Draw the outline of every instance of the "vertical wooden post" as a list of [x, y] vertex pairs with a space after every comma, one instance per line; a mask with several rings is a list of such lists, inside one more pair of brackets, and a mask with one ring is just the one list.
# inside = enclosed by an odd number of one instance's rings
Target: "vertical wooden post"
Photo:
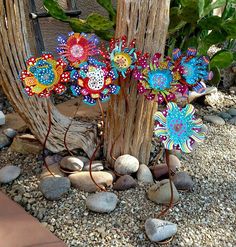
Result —
[[[104, 149], [106, 157], [110, 163], [113, 163], [110, 154], [111, 148], [116, 138], [120, 135], [119, 139], [115, 143], [113, 149], [113, 153], [115, 157], [128, 153], [138, 158], [140, 162], [147, 164], [150, 156], [151, 142], [153, 131], [153, 115], [157, 108], [156, 102], [147, 101], [144, 97], [137, 94], [137, 82], [131, 80], [122, 85], [126, 88], [126, 93], [128, 96], [128, 108], [126, 108], [124, 97], [122, 93], [112, 98], [108, 106], [106, 123]], [[123, 35], [127, 35], [129, 41], [135, 38], [137, 48], [143, 52], [147, 52], [151, 55], [157, 52], [163, 53], [164, 51], [169, 21], [169, 14], [170, 0], [119, 0], [117, 4], [117, 12], [116, 35], [117, 39]]]

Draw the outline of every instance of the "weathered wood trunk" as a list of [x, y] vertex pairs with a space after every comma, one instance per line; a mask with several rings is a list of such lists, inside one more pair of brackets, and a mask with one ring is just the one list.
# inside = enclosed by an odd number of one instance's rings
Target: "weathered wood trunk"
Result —
[[[48, 119], [47, 104], [45, 99], [40, 99], [36, 96], [29, 98], [23, 92], [23, 86], [18, 77], [19, 72], [23, 69], [25, 69], [25, 60], [30, 54], [34, 54], [35, 50], [34, 50], [32, 34], [30, 28], [29, 11], [28, 0], [14, 0], [6, 1], [0, 0], [0, 81], [5, 93], [16, 111], [18, 112], [28, 125], [33, 134], [43, 143], [48, 127]], [[69, 148], [82, 148], [90, 157], [94, 150], [97, 135], [96, 132], [96, 127], [91, 123], [80, 121], [76, 121], [72, 125], [68, 134], [68, 144]], [[70, 119], [60, 114], [53, 104], [50, 103], [52, 111], [52, 129], [47, 144], [47, 148], [54, 152], [64, 150], [63, 139], [65, 131], [70, 122]]]
[[[156, 103], [148, 101], [142, 96], [137, 95], [137, 83], [132, 80], [129, 81], [125, 88], [128, 100], [128, 107], [126, 107], [124, 94], [122, 92], [116, 97], [112, 97], [108, 107], [106, 123], [104, 149], [107, 159], [112, 163], [110, 152], [112, 146], [114, 143], [113, 153], [115, 157], [127, 153], [133, 155], [138, 158], [140, 162], [147, 164], [149, 160], [150, 155], [152, 132], [153, 134], [153, 113], [156, 111], [157, 107]], [[169, 23], [169, 10], [170, 0], [119, 0], [117, 3], [117, 14], [116, 35], [117, 39], [123, 35], [127, 35], [129, 41], [135, 38], [137, 48], [144, 52], [148, 52], [152, 55], [157, 52], [163, 53], [165, 45], [167, 32]], [[120, 135], [119, 139], [116, 138]]]

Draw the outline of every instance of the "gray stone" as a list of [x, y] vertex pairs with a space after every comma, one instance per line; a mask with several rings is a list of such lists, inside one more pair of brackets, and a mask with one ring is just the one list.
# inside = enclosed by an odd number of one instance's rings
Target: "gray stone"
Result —
[[4, 125], [5, 123], [5, 116], [3, 112], [1, 110], [0, 113], [0, 125]]
[[194, 184], [192, 179], [187, 173], [183, 171], [184, 172], [178, 172], [173, 176], [172, 180], [175, 186], [178, 190], [192, 190]]
[[59, 163], [62, 159], [63, 157], [62, 156], [58, 154], [53, 154], [55, 155], [50, 155], [46, 157], [45, 162], [46, 160], [47, 165], [54, 165], [52, 164]]
[[220, 117], [227, 121], [228, 120], [232, 118], [232, 117], [229, 113], [225, 112], [220, 112], [219, 114], [219, 118]]
[[81, 171], [83, 169], [84, 163], [82, 160], [76, 157], [71, 156], [67, 156], [63, 158], [60, 162], [60, 166], [65, 169], [72, 171]]
[[171, 237], [176, 234], [177, 230], [177, 224], [175, 224], [171, 222], [158, 219], [154, 219], [150, 218], [146, 220], [145, 225], [145, 230], [148, 237], [152, 242], [159, 242], [167, 239]]
[[8, 128], [4, 130], [3, 133], [4, 134], [8, 137], [12, 139], [17, 135], [17, 131], [13, 129], [9, 128]]
[[[102, 161], [98, 161], [94, 160], [96, 161], [92, 161], [91, 168], [92, 166], [92, 171], [100, 171], [104, 169], [104, 167]], [[84, 165], [83, 170], [84, 171], [89, 171], [89, 169], [90, 161], [89, 161]]]
[[206, 115], [205, 117], [204, 115], [204, 120], [211, 123], [218, 125], [224, 125], [225, 123], [224, 119], [218, 116], [214, 115]]
[[[151, 186], [147, 192], [147, 197], [152, 201], [158, 204], [169, 204], [171, 197], [171, 190], [169, 182], [169, 179], [165, 179], [159, 182], [158, 182], [152, 186]], [[173, 203], [176, 203], [179, 199], [179, 194], [172, 181], [173, 193]]]
[[63, 195], [69, 191], [70, 187], [70, 181], [68, 178], [64, 177], [47, 177], [40, 181], [39, 188], [41, 192], [42, 192], [46, 199], [51, 200], [56, 200], [60, 199]]
[[10, 138], [9, 138], [5, 135], [4, 134], [0, 134], [0, 149], [9, 145], [11, 142]]
[[[94, 183], [92, 180], [88, 171], [80, 171], [82, 172], [77, 172], [68, 176], [73, 186], [78, 189], [87, 192], [94, 192], [100, 190]], [[92, 172], [92, 175], [97, 184], [103, 187], [112, 186], [114, 178], [113, 174], [111, 172], [99, 171], [96, 171]]]
[[124, 175], [120, 177], [119, 177], [116, 182], [113, 186], [113, 189], [119, 191], [127, 190], [131, 188], [135, 188], [137, 185], [137, 183], [134, 178], [129, 175]]
[[139, 163], [138, 159], [133, 156], [132, 156], [128, 154], [124, 154], [126, 155], [119, 156], [115, 162], [114, 168], [116, 172], [123, 175], [128, 175], [137, 172], [137, 171], [139, 167]]
[[137, 174], [137, 177], [138, 181], [145, 183], [154, 183], [153, 177], [151, 172], [148, 166], [144, 164], [141, 164], [139, 167]]
[[89, 195], [86, 200], [86, 206], [92, 211], [100, 213], [108, 213], [114, 210], [115, 209], [118, 202], [118, 198], [114, 193], [108, 192], [101, 192], [91, 195]]
[[229, 121], [230, 124], [236, 125], [236, 116], [231, 119]]
[[236, 108], [230, 108], [228, 111], [228, 113], [232, 116], [236, 116]]
[[19, 167], [11, 165], [7, 165], [9, 166], [6, 166], [0, 169], [0, 183], [8, 183], [13, 181], [14, 180], [20, 175], [21, 171]]

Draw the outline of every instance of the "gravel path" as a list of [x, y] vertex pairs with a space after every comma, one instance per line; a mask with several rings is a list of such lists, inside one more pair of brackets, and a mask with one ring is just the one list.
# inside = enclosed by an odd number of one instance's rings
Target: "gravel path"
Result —
[[[46, 201], [37, 187], [42, 163], [37, 157], [31, 155], [27, 156], [11, 153], [3, 149], [0, 153], [0, 167], [10, 164], [19, 165], [24, 173], [10, 185], [1, 185], [0, 189], [9, 195], [18, 202], [30, 213], [37, 218], [69, 246], [79, 247], [84, 246], [88, 247], [92, 246], [113, 247], [117, 246], [132, 247], [141, 246], [146, 247], [157, 246], [148, 240], [144, 230], [144, 222], [149, 217], [155, 217], [162, 208], [146, 199], [145, 193], [147, 186], [141, 185], [137, 188], [128, 191], [116, 193], [120, 200], [118, 207], [111, 214], [98, 214], [90, 212], [86, 209], [85, 200], [88, 194], [71, 189], [68, 195], [57, 202]], [[182, 192], [180, 202], [163, 218], [178, 224], [178, 231], [173, 241], [167, 246], [222, 247], [236, 247], [236, 237], [235, 233], [236, 223], [235, 212], [236, 188], [235, 184], [236, 172], [236, 127], [228, 124], [220, 127], [208, 124], [209, 132], [207, 141], [198, 147], [193, 153], [182, 158], [182, 170], [188, 171], [195, 181], [194, 191], [190, 193]]]

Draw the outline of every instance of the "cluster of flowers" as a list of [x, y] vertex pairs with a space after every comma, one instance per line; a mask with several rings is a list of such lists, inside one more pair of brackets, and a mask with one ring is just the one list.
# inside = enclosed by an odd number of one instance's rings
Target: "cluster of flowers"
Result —
[[160, 137], [165, 147], [170, 150], [174, 148], [179, 149], [185, 152], [191, 152], [194, 142], [204, 140], [204, 134], [201, 130], [202, 122], [194, 117], [194, 109], [192, 105], [187, 105], [184, 109], [179, 108], [175, 102], [178, 97], [188, 97], [189, 90], [193, 90], [200, 93], [204, 92], [206, 87], [203, 81], [211, 79], [212, 73], [208, 71], [208, 58], [204, 56], [197, 56], [197, 51], [193, 48], [188, 48], [187, 52], [183, 54], [179, 49], [175, 49], [171, 57], [166, 57], [161, 60], [161, 56], [158, 52], [150, 59], [148, 54], [143, 54], [135, 49], [135, 40], [128, 44], [125, 36], [120, 39], [111, 39], [108, 48], [104, 45], [99, 46], [99, 41], [96, 35], [79, 34], [71, 32], [68, 37], [59, 36], [57, 51], [60, 57], [59, 59], [55, 60], [52, 54], [44, 53], [40, 58], [30, 57], [27, 61], [27, 69], [23, 71], [20, 76], [25, 86], [25, 92], [30, 96], [37, 94], [40, 97], [49, 97], [53, 92], [61, 94], [66, 90], [65, 83], [69, 84], [73, 95], [77, 96], [82, 95], [84, 103], [91, 105], [95, 105], [97, 100], [104, 102], [110, 99], [110, 95], [119, 93], [120, 85], [117, 85], [118, 77], [125, 78], [129, 75], [136, 79], [138, 92], [146, 97], [146, 99], [156, 101], [160, 104], [167, 104], [167, 109], [163, 112], [157, 112], [155, 115], [155, 125], [154, 134]]

